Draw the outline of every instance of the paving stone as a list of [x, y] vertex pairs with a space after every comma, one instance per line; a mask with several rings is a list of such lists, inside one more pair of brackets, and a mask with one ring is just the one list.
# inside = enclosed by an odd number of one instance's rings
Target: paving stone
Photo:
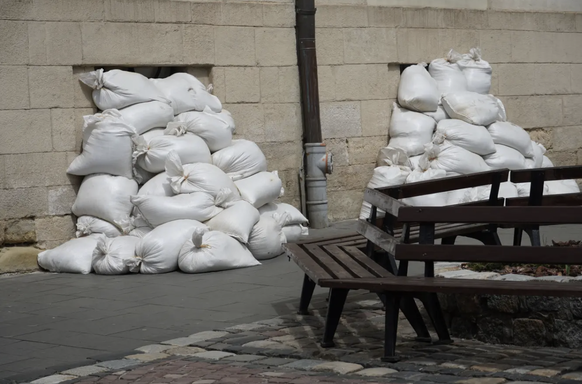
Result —
[[385, 376], [398, 372], [396, 370], [388, 368], [379, 367], [377, 368], [370, 368], [364, 369], [355, 373], [357, 375], [363, 376], [366, 377], [378, 377]]
[[103, 367], [110, 369], [110, 370], [114, 370], [132, 367], [133, 366], [141, 364], [141, 362], [136, 360], [130, 359], [123, 359], [119, 360], [112, 360], [100, 362], [95, 365]]
[[572, 372], [562, 375], [563, 380], [564, 379], [573, 380], [582, 381], [582, 372]]
[[466, 369], [467, 367], [466, 365], [453, 362], [446, 362], [439, 365], [442, 367], [449, 368]]
[[194, 357], [211, 360], [220, 360], [226, 357], [233, 356], [235, 355], [232, 353], [225, 352], [219, 351], [204, 351], [206, 352], [201, 352], [193, 355], [193, 358]]
[[242, 337], [238, 337], [230, 338], [223, 340], [226, 343], [232, 345], [243, 345], [250, 342], [263, 340], [268, 339], [267, 337], [259, 334], [254, 334], [256, 335], [247, 335]]
[[136, 351], [140, 351], [146, 353], [158, 353], [163, 352], [173, 347], [168, 345], [154, 344], [150, 344], [152, 345], [148, 345], [140, 347], [135, 349]]
[[205, 341], [222, 337], [229, 334], [229, 332], [223, 331], [203, 331], [205, 332], [201, 332], [189, 335], [188, 338], [192, 339], [195, 341]]
[[243, 344], [242, 347], [260, 348], [263, 349], [288, 349], [288, 347], [280, 343], [268, 340], [256, 340], [258, 341], [253, 341]]
[[165, 354], [166, 353], [170, 355], [188, 356], [192, 356], [199, 353], [206, 351], [206, 350], [201, 348], [195, 347], [175, 347], [165, 350]]
[[543, 367], [535, 366], [521, 366], [523, 367], [512, 368], [504, 370], [504, 372], [510, 373], [513, 374], [526, 374], [534, 370], [540, 369]]
[[107, 371], [107, 368], [102, 367], [95, 365], [88, 365], [90, 366], [85, 366], [71, 369], [61, 372], [61, 374], [67, 375], [82, 376], [86, 376], [90, 375]]
[[125, 356], [126, 359], [130, 359], [137, 360], [143, 362], [148, 362], [163, 359], [168, 357], [171, 355], [164, 353], [145, 353], [141, 354], [136, 354]]
[[266, 325], [265, 324], [255, 323], [250, 323], [246, 324], [243, 324], [230, 327], [226, 328], [226, 330], [231, 331], [231, 330], [236, 331], [246, 331], [262, 329], [266, 327]]
[[553, 377], [561, 373], [562, 372], [558, 370], [548, 369], [537, 369], [529, 372], [529, 374], [547, 377]]
[[420, 380], [425, 381], [439, 383], [451, 383], [459, 381], [459, 377], [447, 375], [430, 375], [424, 374], [426, 375], [421, 376]]
[[316, 372], [328, 371], [336, 373], [343, 374], [352, 373], [363, 369], [363, 366], [359, 364], [350, 363], [334, 361], [326, 362], [315, 366], [310, 369]]
[[315, 366], [322, 364], [322, 360], [301, 359], [285, 365], [281, 366], [283, 368], [295, 369], [303, 371], [309, 371]]
[[170, 339], [172, 340], [163, 341], [162, 344], [164, 344], [174, 346], [187, 346], [201, 340], [194, 339], [196, 338], [186, 337], [180, 337], [182, 338]]
[[55, 384], [70, 380], [76, 379], [78, 377], [71, 375], [56, 374], [56, 375], [47, 376], [30, 382], [30, 384]]
[[253, 362], [259, 360], [265, 359], [266, 357], [265, 356], [255, 355], [233, 355], [235, 356], [230, 356], [223, 359], [224, 361], [235, 362]]
[[508, 369], [508, 365], [503, 367], [493, 364], [484, 364], [482, 365], [475, 365], [470, 367], [471, 370], [475, 370], [476, 371], [493, 373], [503, 371], [504, 369]]
[[500, 384], [506, 382], [506, 380], [502, 378], [474, 378], [470, 379], [466, 379], [458, 381], [456, 381], [456, 383], [465, 384]]
[[274, 358], [269, 358], [261, 360], [256, 361], [256, 365], [257, 364], [264, 366], [281, 366], [295, 361], [294, 359], [276, 358], [272, 357]]

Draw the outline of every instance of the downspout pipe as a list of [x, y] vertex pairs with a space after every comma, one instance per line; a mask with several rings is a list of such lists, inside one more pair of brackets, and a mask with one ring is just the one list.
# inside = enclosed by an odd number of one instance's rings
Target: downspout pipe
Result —
[[327, 185], [326, 174], [331, 174], [333, 167], [332, 154], [326, 152], [326, 147], [323, 142], [320, 119], [316, 52], [315, 39], [315, 16], [316, 10], [314, 0], [296, 0], [296, 38], [301, 96], [301, 102], [303, 129], [303, 138], [305, 158], [305, 174], [307, 215], [312, 228], [324, 228], [329, 225], [328, 218]]

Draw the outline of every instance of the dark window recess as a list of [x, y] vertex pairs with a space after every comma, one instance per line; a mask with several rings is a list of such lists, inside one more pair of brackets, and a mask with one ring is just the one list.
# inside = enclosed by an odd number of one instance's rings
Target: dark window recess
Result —
[[[400, 72], [400, 74], [402, 74], [404, 70], [408, 67], [412, 65], [416, 65], [418, 63], [414, 63], [410, 64], [409, 63], [405, 64], [399, 64]], [[429, 65], [425, 66], [425, 68], [428, 72], [428, 66]]]
[[111, 66], [95, 67], [97, 68], [102, 68], [106, 71], [117, 69], [132, 72], [136, 72], [141, 74], [149, 78], [165, 78], [170, 76], [175, 73], [180, 72], [188, 72], [186, 67], [160, 66], [139, 66], [133, 67]]

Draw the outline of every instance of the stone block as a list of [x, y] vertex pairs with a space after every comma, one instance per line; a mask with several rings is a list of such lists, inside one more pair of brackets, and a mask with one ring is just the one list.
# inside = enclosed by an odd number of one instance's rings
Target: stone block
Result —
[[321, 125], [323, 137], [327, 139], [329, 138], [357, 137], [362, 135], [360, 102], [329, 102], [327, 103], [321, 103]]
[[180, 22], [190, 23], [192, 20], [192, 11], [190, 2], [172, 1], [158, 1], [155, 5], [155, 22], [167, 22], [171, 23]]
[[316, 37], [317, 61], [319, 65], [323, 65], [344, 64], [344, 33], [343, 29], [337, 28], [316, 28]]
[[355, 137], [347, 139], [348, 141], [348, 148], [349, 164], [375, 164], [377, 156], [379, 150], [386, 145], [387, 139], [387, 134], [382, 136], [364, 137]]
[[218, 97], [222, 101], [224, 101], [226, 97], [225, 73], [225, 69], [221, 67], [212, 67], [210, 73], [210, 77], [209, 81], [213, 84], [214, 89], [213, 90], [213, 94]]
[[299, 201], [299, 185], [298, 172], [299, 166], [293, 168], [285, 170], [278, 171], [278, 175], [282, 181], [282, 183], [284, 190], [284, 197], [288, 203], [293, 205], [297, 208]]
[[76, 227], [72, 216], [50, 216], [52, 217], [36, 218], [35, 221], [35, 225], [38, 245], [41, 247], [49, 242], [58, 242], [62, 243], [74, 237]]
[[541, 38], [541, 33], [530, 31], [512, 31], [511, 34], [512, 47], [511, 52], [511, 62], [522, 62], [522, 63], [539, 61], [540, 54], [537, 52], [538, 46], [538, 39]]
[[330, 66], [318, 66], [318, 80], [319, 96], [320, 102], [331, 101], [336, 101], [335, 84], [335, 72], [334, 67]]
[[439, 41], [439, 45], [441, 54], [437, 57], [442, 57], [453, 47], [460, 52], [468, 52], [472, 48], [480, 45], [480, 36], [479, 31], [475, 30], [449, 29], [442, 29], [438, 31]]
[[300, 105], [297, 103], [286, 103], [284, 104], [264, 104], [265, 118], [265, 140], [275, 142], [296, 141], [300, 141], [302, 130], [302, 122]]
[[215, 63], [218, 65], [248, 65], [253, 66], [257, 64], [255, 49], [255, 32], [254, 28], [246, 27], [215, 27]]
[[388, 137], [389, 124], [391, 116], [391, 111], [393, 100], [367, 100], [361, 102], [361, 114], [362, 136], [378, 136], [382, 137], [380, 143], [382, 144], [387, 143]]
[[398, 61], [402, 63], [408, 63], [429, 62], [436, 58], [443, 57], [447, 53], [441, 49], [439, 34], [432, 30], [424, 29], [399, 28], [397, 31], [397, 43]]
[[278, 27], [295, 27], [295, 12], [294, 5], [291, 3], [287, 4], [263, 4], [263, 23], [265, 26]]
[[223, 107], [231, 113], [236, 123], [236, 128], [235, 135], [239, 138], [245, 138], [257, 142], [261, 142], [265, 141], [265, 113], [263, 104], [225, 104]]
[[510, 31], [494, 30], [480, 30], [480, 46], [484, 58], [491, 63], [506, 63], [511, 61], [512, 46], [511, 33]]
[[263, 5], [255, 3], [227, 3], [222, 5], [222, 25], [237, 26], [263, 26]]
[[260, 72], [259, 68], [254, 67], [234, 67], [230, 68], [225, 68], [226, 97], [225, 101], [228, 103], [253, 102], [258, 102], [261, 100], [260, 79]]
[[536, 65], [532, 64], [500, 64], [495, 67], [499, 77], [499, 95], [532, 95], [536, 93], [537, 83], [538, 79], [536, 77]]
[[582, 15], [578, 14], [574, 16], [576, 16], [576, 31], [578, 32], [582, 32]]
[[5, 156], [6, 179], [4, 184], [8, 188], [23, 188], [44, 186], [63, 185], [68, 183], [65, 171], [68, 165], [66, 162], [67, 157], [65, 152], [48, 152], [44, 153], [34, 153], [10, 155]]
[[355, 27], [368, 27], [368, 12], [366, 7], [340, 6], [318, 6], [317, 9], [315, 24], [319, 27], [338, 27], [342, 28]]
[[582, 92], [582, 64], [571, 64], [571, 92], [575, 94], [581, 94]]
[[21, 153], [44, 152], [52, 151], [51, 129], [51, 122], [50, 110], [47, 109], [43, 110], [10, 110], [0, 111], [0, 153], [5, 154]]
[[279, 71], [278, 67], [265, 67], [260, 69], [260, 96], [261, 102], [279, 102]]
[[566, 12], [582, 12], [582, 4], [575, 0], [568, 0], [557, 2], [536, 1], [532, 1], [528, 3], [524, 3], [518, 0], [489, 0], [489, 8], [496, 10], [515, 10], [532, 12], [536, 11], [547, 12], [557, 11]]
[[77, 378], [78, 377], [71, 375], [55, 374], [53, 375], [48, 376], [32, 381], [31, 380], [31, 384], [57, 384], [62, 382], [69, 381]]
[[[375, 168], [375, 158], [377, 153], [377, 149], [374, 153], [374, 163], [368, 164], [352, 165], [341, 167], [334, 167], [333, 173], [327, 176], [328, 180], [327, 184], [328, 192], [347, 190], [357, 190], [359, 189], [363, 192], [373, 173], [373, 169]], [[348, 151], [349, 149], [349, 143], [348, 145]]]
[[283, 143], [267, 142], [257, 143], [265, 155], [267, 162], [269, 171], [278, 170], [282, 171], [288, 169], [298, 169], [301, 162], [302, 146], [301, 142], [295, 142]]
[[107, 58], [108, 64], [115, 65], [135, 65], [137, 57], [142, 61], [147, 61], [148, 52], [141, 56], [140, 48], [140, 38], [138, 28], [138, 24], [132, 23], [83, 23], [81, 27], [83, 44], [83, 62], [89, 65], [102, 62], [103, 58]]
[[2, 92], [0, 99], [0, 109], [4, 110], [9, 109], [27, 109], [30, 107], [28, 86], [28, 71], [26, 66], [0, 66], [0, 92]]
[[20, 219], [18, 220], [8, 221], [6, 224], [5, 237], [4, 244], [19, 244], [36, 243], [36, 237], [35, 224], [33, 219]]
[[575, 165], [579, 164], [579, 159], [582, 160], [581, 153], [582, 151], [554, 151], [553, 149], [547, 151], [545, 155], [550, 159], [555, 166], [568, 166]]
[[10, 0], [0, 2], [0, 19], [25, 20], [30, 19], [31, 17], [33, 6], [33, 0]]
[[297, 67], [265, 67], [260, 69], [261, 102], [274, 102], [291, 103], [300, 101], [300, 96], [298, 72]]
[[333, 68], [335, 80], [335, 96], [337, 100], [358, 100], [387, 99], [391, 97], [389, 84], [390, 80], [388, 66], [380, 64], [368, 64], [364, 65], [350, 65], [338, 66]]
[[569, 64], [537, 64], [535, 67], [535, 73], [536, 83], [535, 81], [536, 94], [542, 95], [551, 94], [567, 94], [571, 93], [571, 77], [570, 73], [571, 67]]
[[36, 188], [10, 189], [0, 190], [0, 206], [4, 207], [0, 212], [0, 219], [6, 219], [30, 217], [44, 215], [48, 213], [48, 204], [47, 191], [46, 187], [40, 187]]
[[524, 128], [541, 128], [563, 126], [562, 109], [562, 98], [558, 96], [525, 96], [523, 97], [507, 97], [502, 100], [506, 109], [508, 120]]
[[77, 120], [76, 116], [78, 112], [74, 109], [52, 109], [51, 112], [52, 138], [52, 144], [53, 150], [65, 152], [66, 151], [75, 151], [80, 148], [82, 132], [82, 127], [77, 128], [76, 124]]
[[513, 337], [516, 344], [519, 345], [528, 346], [539, 345], [540, 341], [545, 340], [546, 338], [546, 329], [543, 322], [541, 320], [533, 319], [522, 319], [513, 319]]
[[222, 21], [222, 9], [221, 11], [222, 4], [218, 3], [198, 3], [191, 2], [192, 24], [220, 25]]
[[29, 42], [29, 59], [31, 64], [36, 65], [79, 65], [82, 61], [82, 49], [81, 24], [73, 22], [32, 22], [28, 24]]
[[79, 74], [90, 72], [94, 70], [94, 66], [73, 66], [73, 72], [72, 83], [73, 91], [74, 107], [79, 108], [96, 108], [93, 102], [92, 97], [92, 89], [79, 81]]
[[325, 142], [328, 152], [331, 152], [333, 155], [333, 162], [334, 167], [338, 167], [345, 166], [349, 165], [348, 148], [348, 139], [342, 138], [336, 139], [326, 139]]
[[155, 21], [156, 1], [154, 0], [104, 0], [105, 21], [118, 21], [141, 22], [151, 22]]
[[576, 150], [582, 147], [582, 126], [573, 126], [569, 127], [560, 127], [551, 129], [553, 142], [552, 150], [557, 151], [567, 151]]
[[406, 28], [431, 28], [435, 29], [450, 28], [456, 27], [455, 22], [455, 13], [450, 10], [434, 8], [425, 8], [421, 9], [415, 8], [404, 8], [402, 11], [402, 17], [400, 26]]
[[398, 61], [397, 57], [396, 40], [396, 33], [394, 29], [382, 28], [353, 28], [355, 29], [345, 28], [343, 32], [344, 39], [343, 43], [344, 47], [344, 62], [351, 63], [357, 64], [362, 63], [385, 63]]
[[29, 60], [28, 53], [28, 27], [26, 22], [0, 20], [0, 35], [3, 37], [0, 40], [0, 52], [3, 52], [0, 56], [0, 64], [9, 64], [13, 65], [22, 64], [28, 64]]
[[552, 148], [553, 144], [553, 139], [552, 135], [553, 129], [529, 129], [528, 132], [531, 138], [531, 140], [539, 143], [543, 145], [547, 149]]
[[368, 18], [368, 22], [370, 27], [399, 27], [401, 24], [403, 16], [403, 10], [400, 8], [383, 7], [383, 6], [378, 7], [376, 6], [367, 6]]
[[55, 2], [54, 0], [34, 0], [33, 15], [33, 19], [38, 20], [74, 21], [95, 21], [104, 19], [105, 10], [103, 1], [87, 0], [60, 0]]
[[295, 45], [295, 30], [291, 28], [263, 28], [255, 30], [256, 56], [258, 65], [263, 66], [292, 66], [297, 64], [297, 55]]
[[473, 10], [456, 10], [450, 11], [453, 13], [454, 21], [454, 27], [460, 29], [470, 29], [474, 30], [477, 29], [481, 30], [489, 28], [489, 12], [485, 11]]
[[582, 125], [582, 108], [580, 108], [582, 100], [582, 95], [567, 95], [563, 97], [563, 125]]
[[72, 72], [72, 68], [63, 66], [31, 66], [28, 73], [29, 79], [28, 83], [30, 96], [30, 104], [31, 108], [53, 108], [57, 107], [64, 108], [68, 108], [73, 106], [73, 91], [71, 82]]
[[[39, 267], [37, 261], [37, 257], [40, 252], [39, 248], [19, 246], [13, 246], [0, 249], [0, 274], [6, 273], [27, 272], [38, 271]], [[2, 244], [2, 240], [0, 237], [0, 245]]]
[[158, 24], [148, 23], [146, 24], [137, 24], [137, 28], [139, 49], [139, 56], [133, 58], [133, 62], [134, 66], [139, 59], [139, 64], [178, 64], [183, 63], [185, 46], [183, 45], [182, 30], [181, 25], [175, 24]]
[[188, 65], [197, 64], [212, 64], [215, 60], [215, 46], [214, 27], [210, 26], [204, 26], [184, 25], [183, 28], [184, 63]]
[[[5, 181], [6, 177], [5, 172], [5, 156], [0, 156], [0, 189], [4, 189], [5, 187]], [[2, 232], [2, 228], [0, 226], [0, 232]]]
[[48, 189], [48, 209], [49, 215], [66, 215], [71, 214], [71, 208], [74, 203], [76, 198], [76, 194], [74, 188], [71, 186], [56, 186]]

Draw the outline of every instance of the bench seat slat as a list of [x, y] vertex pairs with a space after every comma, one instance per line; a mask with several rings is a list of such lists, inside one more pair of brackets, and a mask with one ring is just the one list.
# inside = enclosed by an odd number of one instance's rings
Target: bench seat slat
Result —
[[364, 220], [359, 219], [357, 227], [357, 231], [367, 239], [373, 242], [377, 246], [381, 248], [390, 254], [394, 254], [395, 250], [395, 247], [398, 242], [396, 238], [383, 231], [379, 228]]
[[342, 249], [337, 246], [333, 246], [323, 246], [323, 249], [334, 257], [337, 261], [343, 265], [345, 269], [350, 271], [355, 277], [364, 278], [369, 278], [380, 277], [374, 274], [370, 271], [365, 268], [355, 260], [351, 256]]
[[323, 250], [319, 246], [311, 244], [307, 244], [303, 246], [306, 251], [312, 255], [314, 260], [324, 268], [336, 279], [354, 278], [355, 276], [349, 272], [340, 264], [332, 257]]
[[[569, 194], [543, 195], [541, 205], [544, 206], [571, 206], [582, 205], [582, 193], [571, 193]], [[517, 197], [515, 198], [506, 198], [506, 206], [529, 206], [529, 197]]]
[[533, 174], [543, 172], [545, 181], [572, 179], [582, 178], [582, 166], [576, 165], [578, 166], [570, 166], [556, 167], [542, 168], [519, 170], [511, 171], [510, 181], [515, 183], [530, 182]]
[[392, 277], [393, 275], [387, 270], [378, 264], [374, 261], [358, 248], [353, 246], [340, 247], [352, 257], [352, 258], [379, 277]]
[[291, 243], [285, 245], [284, 248], [288, 256], [295, 261], [295, 262], [309, 277], [313, 281], [317, 284], [319, 284], [320, 279], [333, 279], [332, 275], [318, 264], [315, 260], [313, 260], [312, 256], [303, 250], [300, 245]]

